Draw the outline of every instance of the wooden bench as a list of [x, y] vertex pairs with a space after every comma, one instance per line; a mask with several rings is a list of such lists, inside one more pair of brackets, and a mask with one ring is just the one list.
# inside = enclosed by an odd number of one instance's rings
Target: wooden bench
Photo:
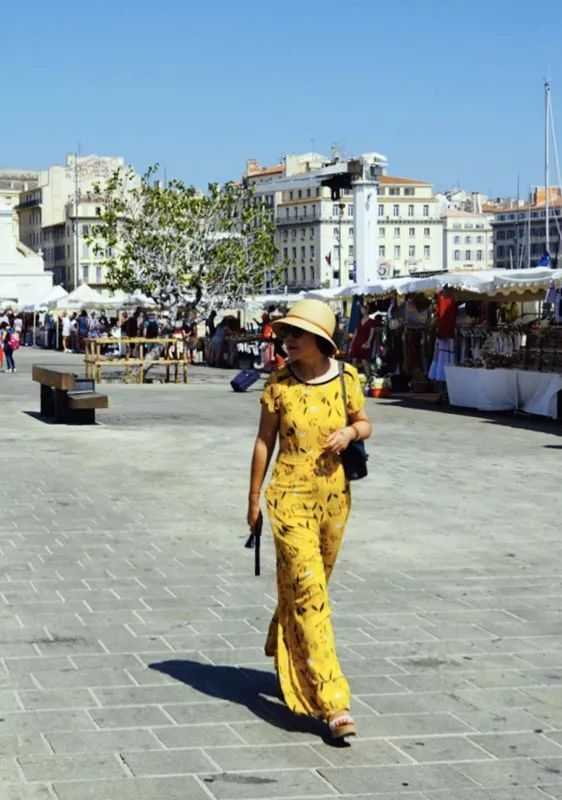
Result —
[[61, 423], [95, 424], [95, 411], [99, 408], [108, 408], [108, 396], [95, 392], [95, 384], [93, 380], [79, 377], [69, 368], [57, 366], [32, 365], [32, 379], [40, 384], [40, 415], [52, 418]]

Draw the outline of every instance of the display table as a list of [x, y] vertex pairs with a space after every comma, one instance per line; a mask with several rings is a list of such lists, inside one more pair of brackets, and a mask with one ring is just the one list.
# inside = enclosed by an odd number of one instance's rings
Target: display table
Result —
[[558, 417], [558, 393], [562, 391], [562, 375], [557, 373], [544, 373], [520, 370], [472, 368], [449, 366], [445, 368], [450, 405], [474, 408], [484, 411], [502, 411], [520, 409], [529, 413], [556, 418]]

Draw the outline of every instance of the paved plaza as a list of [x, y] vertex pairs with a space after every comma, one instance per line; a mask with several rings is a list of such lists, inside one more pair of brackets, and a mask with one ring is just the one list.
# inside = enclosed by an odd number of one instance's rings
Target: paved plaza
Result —
[[259, 388], [243, 396], [230, 393], [229, 374], [195, 367], [190, 385], [106, 386], [111, 408], [98, 413], [98, 426], [66, 427], [38, 419], [39, 387], [31, 382], [31, 363], [81, 363], [77, 356], [20, 350], [17, 375], [0, 374], [2, 478], [0, 492], [0, 800], [210, 800], [401, 798], [416, 800], [562, 800], [562, 425], [510, 417], [488, 418], [392, 401], [368, 401], [375, 427], [368, 479], [355, 485], [353, 517], [330, 590], [341, 661], [351, 683], [360, 735], [350, 747], [331, 747], [317, 723], [292, 718], [279, 702], [269, 660], [263, 654], [264, 633], [275, 602], [272, 544], [264, 535], [262, 577], [254, 578], [252, 553], [243, 548], [249, 463], [258, 412]]

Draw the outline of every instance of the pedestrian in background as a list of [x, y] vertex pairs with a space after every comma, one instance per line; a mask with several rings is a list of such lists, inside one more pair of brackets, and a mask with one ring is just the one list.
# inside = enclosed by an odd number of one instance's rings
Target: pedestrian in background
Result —
[[2, 340], [3, 347], [6, 364], [6, 372], [11, 373], [15, 373], [16, 371], [15, 362], [13, 356], [13, 352], [19, 345], [19, 340], [17, 340], [14, 329], [5, 322], [0, 323], [0, 336]]
[[266, 654], [273, 657], [281, 691], [289, 708], [296, 713], [326, 719], [332, 736], [337, 739], [357, 733], [350, 712], [350, 691], [337, 657], [327, 587], [343, 537], [351, 503], [350, 489], [339, 454], [353, 441], [370, 437], [372, 427], [364, 408], [364, 398], [356, 368], [346, 364], [342, 371], [333, 356], [336, 348], [333, 338], [336, 320], [329, 306], [317, 300], [303, 300], [292, 307], [284, 318], [273, 322], [273, 330], [284, 342], [290, 362], [270, 377], [263, 392], [261, 417], [253, 455], [247, 521], [252, 531], [260, 519], [260, 492], [278, 436], [279, 452], [265, 497], [276, 549], [278, 605], [269, 629], [265, 649]]

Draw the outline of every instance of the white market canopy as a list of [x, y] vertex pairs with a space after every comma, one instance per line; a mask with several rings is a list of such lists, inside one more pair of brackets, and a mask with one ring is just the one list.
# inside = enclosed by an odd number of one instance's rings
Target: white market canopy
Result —
[[88, 284], [84, 283], [75, 289], [69, 294], [49, 304], [59, 309], [75, 310], [85, 308], [102, 308], [108, 304], [107, 299], [102, 295], [94, 290]]
[[440, 291], [446, 285], [458, 290], [487, 296], [504, 295], [524, 295], [530, 292], [546, 291], [552, 281], [557, 286], [562, 284], [562, 269], [554, 270], [547, 268], [533, 268], [518, 270], [484, 270], [480, 271], [450, 272], [432, 276], [416, 278], [411, 276], [392, 279], [382, 279], [374, 283], [356, 284], [330, 289], [307, 292], [302, 296], [319, 299], [333, 299], [357, 296], [388, 296], [393, 290], [402, 295], [411, 293]]
[[47, 308], [51, 304], [55, 303], [62, 298], [67, 296], [68, 293], [62, 286], [58, 285], [52, 287], [49, 291], [31, 304], [27, 305], [23, 308], [23, 311], [28, 312], [36, 311], [42, 308]]

